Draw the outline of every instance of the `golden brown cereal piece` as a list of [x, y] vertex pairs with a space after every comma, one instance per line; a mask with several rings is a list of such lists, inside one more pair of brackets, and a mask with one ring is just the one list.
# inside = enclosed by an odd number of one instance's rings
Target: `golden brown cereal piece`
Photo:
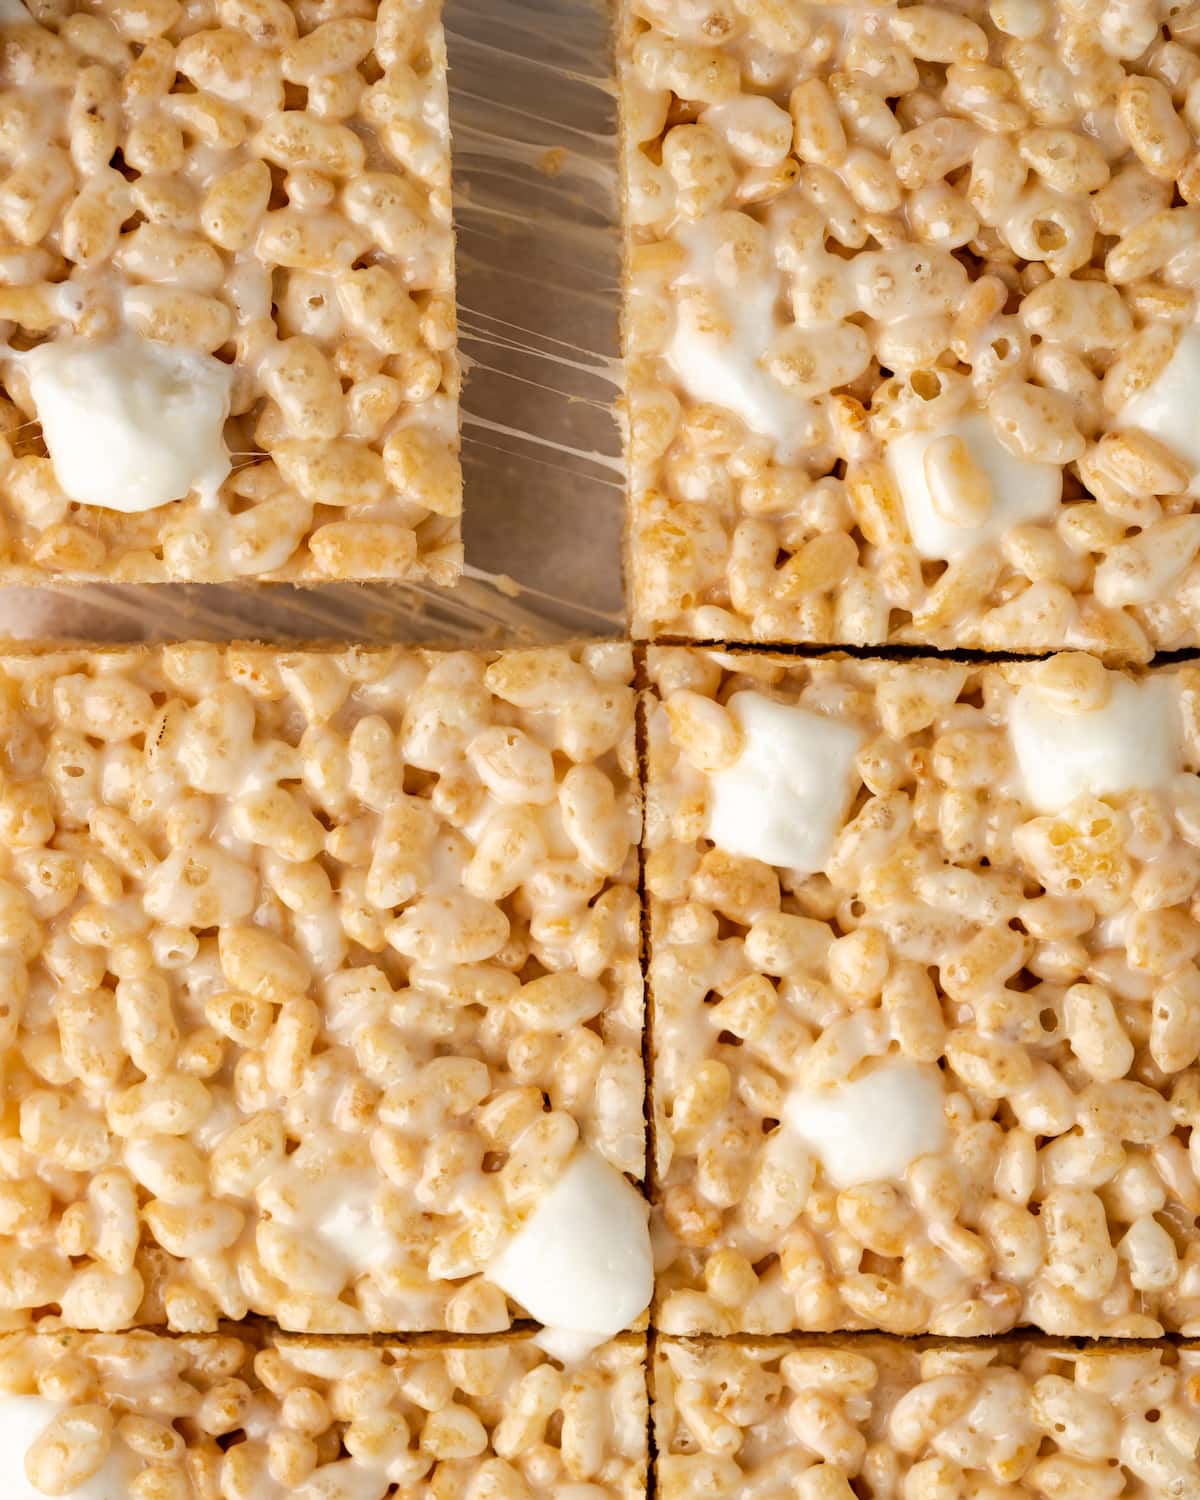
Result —
[[[144, 0], [71, 15], [13, 2], [0, 22], [0, 142], [3, 146], [0, 392], [16, 405], [17, 419], [0, 459], [0, 582], [107, 579], [125, 582], [422, 578], [452, 584], [462, 568], [457, 349], [446, 59], [439, 0], [370, 0], [342, 11], [270, 0], [222, 2], [195, 19], [173, 0]], [[88, 477], [114, 465], [121, 438], [92, 425], [130, 389], [127, 359], [107, 396], [88, 386], [91, 422], [42, 420], [53, 397], [37, 394], [29, 350], [69, 339], [99, 353], [132, 334], [131, 351], [169, 347], [222, 387], [212, 416], [182, 422], [210, 433], [210, 462], [185, 463], [135, 498], [136, 474], [161, 467], [153, 456], [101, 488]], [[52, 505], [30, 503], [28, 465], [52, 458], [57, 445], [61, 486]], [[138, 406], [135, 426], [149, 443], [157, 410], [164, 441], [176, 450], [162, 392]], [[82, 455], [83, 480], [65, 455], [74, 442], [104, 450]]]
[[650, 907], [658, 1280], [655, 1325], [670, 1335], [873, 1329], [895, 1334], [986, 1335], [1032, 1325], [1055, 1335], [1144, 1337], [1200, 1330], [1196, 1107], [1200, 1098], [1200, 676], [1193, 667], [1114, 672], [1078, 652], [1024, 665], [818, 660], [652, 647], [650, 657], [646, 886]]
[[0, 1158], [0, 1306], [10, 1328], [57, 1311], [65, 1325], [113, 1332], [143, 1324], [197, 1334], [257, 1312], [299, 1332], [507, 1329], [515, 1310], [483, 1272], [580, 1148], [593, 1149], [617, 1174], [644, 1175], [637, 845], [639, 834], [631, 648], [599, 644], [488, 655], [397, 650], [314, 653], [199, 645], [6, 657], [0, 665], [0, 957], [2, 1058], [10, 1111]]
[[419, 1489], [438, 1495], [483, 1489], [495, 1494], [550, 1497], [576, 1487], [596, 1500], [634, 1500], [646, 1490], [647, 1466], [646, 1341], [632, 1336], [606, 1344], [568, 1372], [551, 1361], [528, 1336], [468, 1342], [378, 1344], [294, 1338], [246, 1326], [233, 1333], [176, 1339], [150, 1334], [11, 1334], [0, 1337], [0, 1416], [7, 1437], [0, 1469], [8, 1493], [58, 1495], [77, 1491], [158, 1499], [204, 1494], [269, 1496], [291, 1494], [349, 1500]]

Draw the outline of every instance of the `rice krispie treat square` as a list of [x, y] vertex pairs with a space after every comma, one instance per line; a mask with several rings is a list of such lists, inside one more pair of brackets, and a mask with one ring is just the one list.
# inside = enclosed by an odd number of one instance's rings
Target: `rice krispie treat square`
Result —
[[936, 1500], [962, 1495], [1067, 1500], [1123, 1496], [1138, 1500], [1200, 1495], [1200, 1354], [1170, 1346], [1079, 1349], [1005, 1340], [978, 1346], [868, 1339], [837, 1343], [798, 1341], [696, 1344], [663, 1339], [655, 1357], [653, 1418], [656, 1436], [658, 1492], [666, 1500], [758, 1500], [785, 1494], [801, 1500], [853, 1500], [857, 1496]]
[[0, 1488], [7, 1500], [34, 1500], [67, 1494], [78, 1500], [189, 1500], [194, 1496], [249, 1500], [374, 1500], [417, 1493], [439, 1500], [476, 1496], [633, 1500], [644, 1493], [647, 1470], [647, 1412], [644, 1339], [629, 1338], [600, 1347], [577, 1369], [564, 1373], [529, 1338], [432, 1345], [302, 1341], [241, 1328], [233, 1335], [170, 1338], [149, 1333], [10, 1335], [0, 1341]]
[[557, 1329], [557, 1352], [577, 1352], [637, 1320], [651, 1295], [646, 1202], [626, 1177], [641, 1177], [644, 1151], [632, 662], [627, 644], [481, 654], [389, 650], [310, 654], [194, 645], [0, 658], [0, 1056], [7, 1105], [0, 1123], [0, 1314], [9, 1328], [55, 1312], [68, 1327], [118, 1331], [138, 1323], [200, 1333], [253, 1311], [301, 1331], [503, 1330], [517, 1309]]
[[984, 1335], [1030, 1325], [1055, 1334], [1146, 1336], [1200, 1330], [1200, 670], [1113, 673], [1073, 652], [1026, 665], [818, 660], [652, 649], [646, 883], [650, 904], [658, 1326], [668, 1333], [873, 1329], [902, 1334]]
[[630, 549], [637, 634], [711, 639], [1092, 650], [1133, 659], [1200, 641], [1200, 333], [1195, 326], [1200, 230], [1200, 38], [1189, 8], [1155, 0], [939, 0], [902, 6], [865, 0], [846, 6], [767, 0], [624, 0], [621, 60], [626, 208]]
[[0, 16], [0, 582], [70, 579], [227, 581], [427, 578], [452, 583], [462, 568], [457, 359], [446, 57], [438, 0], [3, 0]]

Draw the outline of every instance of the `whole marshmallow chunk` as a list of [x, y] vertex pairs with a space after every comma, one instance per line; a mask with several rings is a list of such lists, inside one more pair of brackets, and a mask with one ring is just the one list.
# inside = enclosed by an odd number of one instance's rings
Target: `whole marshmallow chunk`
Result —
[[939, 1069], [931, 1065], [893, 1059], [881, 1062], [859, 1078], [830, 1087], [793, 1090], [784, 1103], [784, 1127], [818, 1158], [830, 1183], [839, 1191], [870, 1182], [899, 1181], [917, 1158], [943, 1150], [946, 1138], [943, 1091]]
[[1126, 405], [1119, 413], [1119, 427], [1141, 429], [1159, 440], [1194, 471], [1188, 493], [1200, 495], [1200, 422], [1196, 417], [1200, 401], [1200, 331], [1189, 329], [1181, 335], [1171, 359], [1150, 386]]
[[1139, 683], [1112, 673], [1108, 701], [1091, 711], [1072, 713], [1058, 709], [1031, 683], [1019, 691], [1010, 711], [1009, 734], [1028, 798], [1041, 813], [1061, 812], [1082, 796], [1092, 797], [1163, 786], [1179, 771], [1181, 763], [1180, 732], [1176, 694], [1168, 680], [1152, 677]]
[[[36, 1440], [66, 1406], [38, 1395], [0, 1395], [0, 1495], [5, 1500], [46, 1500], [44, 1493], [33, 1486], [26, 1473], [25, 1458]], [[129, 1500], [132, 1481], [140, 1467], [134, 1454], [115, 1436], [108, 1456], [99, 1470], [81, 1485], [65, 1493], [67, 1500]]]
[[[892, 441], [887, 450], [887, 463], [903, 504], [915, 550], [922, 558], [950, 560], [984, 543], [995, 543], [1015, 526], [1051, 517], [1062, 496], [1062, 472], [1058, 465], [1036, 463], [1014, 455], [997, 438], [992, 423], [984, 413], [976, 412], [934, 429], [908, 432]], [[957, 436], [965, 446], [972, 466], [985, 479], [991, 498], [989, 513], [980, 524], [957, 524], [940, 513], [927, 478], [926, 452], [938, 439]]]
[[66, 338], [49, 341], [20, 356], [54, 470], [62, 491], [78, 503], [129, 513], [147, 511], [195, 492], [211, 501], [232, 467], [222, 432], [229, 413], [232, 369], [212, 356], [124, 334], [105, 341]]
[[859, 730], [799, 707], [782, 704], [750, 690], [733, 694], [726, 706], [742, 725], [745, 747], [734, 766], [709, 777], [707, 835], [721, 850], [806, 874], [821, 871], [828, 859], [859, 782], [853, 765], [864, 738]]
[[520, 1230], [508, 1240], [487, 1268], [486, 1276], [546, 1327], [539, 1342], [558, 1358], [574, 1360], [631, 1325], [648, 1306], [653, 1290], [653, 1268], [646, 1202], [624, 1177], [592, 1148], [580, 1147]]

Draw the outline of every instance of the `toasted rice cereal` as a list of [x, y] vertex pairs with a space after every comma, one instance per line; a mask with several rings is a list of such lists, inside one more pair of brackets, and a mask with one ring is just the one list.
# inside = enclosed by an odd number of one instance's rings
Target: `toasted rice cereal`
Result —
[[[446, 56], [437, 0], [31, 0], [7, 0], [0, 16], [0, 580], [307, 580], [421, 577], [452, 583], [461, 569], [458, 391]], [[59, 412], [38, 382], [38, 372], [83, 385]], [[143, 494], [140, 479], [162, 465], [171, 472]], [[125, 441], [151, 449], [122, 468]]]
[[840, 6], [777, 0], [623, 0], [620, 47], [625, 195], [631, 570], [636, 634], [723, 641], [881, 643], [1047, 650], [1069, 646], [1134, 660], [1200, 639], [1200, 332], [1195, 325], [1200, 256], [1200, 33], [1193, 7], [1168, 0], [946, 0]]
[[116, 1332], [137, 1323], [202, 1333], [254, 1311], [302, 1332], [427, 1329], [485, 1333], [509, 1326], [511, 1308], [482, 1272], [500, 1241], [534, 1209], [580, 1141], [621, 1173], [641, 1177], [644, 1151], [632, 664], [628, 645], [600, 644], [488, 655], [394, 650], [315, 653], [198, 645], [9, 656], [0, 661], [0, 1019], [7, 1106], [0, 1141], [0, 1327], [57, 1311], [64, 1326]]
[[672, 1334], [876, 1329], [899, 1334], [985, 1335], [1030, 1325], [1058, 1335], [1150, 1336], [1200, 1332], [1200, 677], [1197, 667], [1119, 674], [1075, 653], [1020, 665], [782, 659], [652, 647], [645, 882], [650, 904], [658, 1328]]
[[696, 1344], [663, 1339], [655, 1351], [653, 1415], [658, 1449], [658, 1490], [664, 1500], [764, 1500], [785, 1494], [803, 1500], [850, 1500], [865, 1493], [883, 1500], [948, 1500], [955, 1496], [1033, 1496], [1080, 1500], [1101, 1496], [1143, 1500], [1200, 1495], [1200, 1354], [1187, 1348], [1130, 1346], [1087, 1350], [1006, 1340], [978, 1346], [866, 1339], [833, 1343], [798, 1341]]
[[241, 1328], [233, 1335], [172, 1338], [151, 1334], [13, 1334], [0, 1341], [0, 1428], [7, 1438], [0, 1460], [6, 1495], [27, 1478], [31, 1495], [118, 1494], [139, 1500], [362, 1500], [417, 1493], [439, 1500], [492, 1496], [515, 1500], [544, 1496], [567, 1500], [633, 1500], [644, 1493], [648, 1466], [644, 1339], [628, 1338], [607, 1344], [567, 1375], [527, 1339], [408, 1345], [302, 1340]]

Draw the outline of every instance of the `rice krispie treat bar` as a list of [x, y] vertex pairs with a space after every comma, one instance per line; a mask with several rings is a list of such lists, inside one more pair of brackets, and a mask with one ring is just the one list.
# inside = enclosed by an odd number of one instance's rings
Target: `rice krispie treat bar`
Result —
[[652, 648], [647, 831], [657, 1175], [657, 1325], [669, 1334], [872, 1328], [902, 1334], [982, 1335], [1029, 1324], [1055, 1334], [1145, 1336], [1200, 1329], [1200, 670], [1116, 673], [1077, 653], [1021, 665], [790, 659]]
[[439, 0], [3, 0], [0, 24], [0, 582], [36, 582], [47, 577], [198, 581], [428, 578], [451, 583], [461, 570], [458, 396], [446, 61]]
[[1159, 0], [939, 0], [902, 6], [865, 0], [846, 6], [751, 0], [625, 0], [621, 56], [626, 197], [632, 580], [637, 634], [694, 638], [1052, 649], [1069, 646], [1138, 659], [1200, 640], [1200, 428], [1200, 334], [1195, 325], [1200, 203], [1200, 44], [1192, 10]]
[[518, 1310], [557, 1330], [546, 1338], [564, 1358], [635, 1322], [651, 1295], [646, 1202], [627, 1179], [644, 1169], [632, 666], [629, 646], [599, 645], [482, 655], [393, 650], [313, 654], [193, 645], [0, 659], [0, 1015], [6, 1108], [0, 1127], [0, 1314], [9, 1328], [56, 1311], [65, 1326], [115, 1332], [136, 1323], [199, 1333], [254, 1311], [296, 1331], [503, 1330]]
[[444, 1500], [476, 1496], [634, 1500], [645, 1493], [647, 1432], [644, 1340], [630, 1338], [605, 1345], [567, 1374], [526, 1338], [424, 1347], [293, 1340], [239, 1329], [236, 1336], [168, 1338], [150, 1333], [10, 1335], [0, 1343], [0, 1491], [10, 1500], [69, 1495], [76, 1500], [188, 1500], [219, 1496], [234, 1500], [372, 1500], [417, 1493]]
[[1089, 1349], [1004, 1341], [973, 1347], [866, 1339], [840, 1343], [789, 1342], [690, 1344], [667, 1339], [658, 1344], [654, 1374], [658, 1493], [666, 1500], [760, 1500], [784, 1494], [803, 1500], [849, 1500], [862, 1495], [928, 1500], [960, 1495], [1147, 1500], [1200, 1495], [1200, 1358], [1196, 1351], [1165, 1347]]

